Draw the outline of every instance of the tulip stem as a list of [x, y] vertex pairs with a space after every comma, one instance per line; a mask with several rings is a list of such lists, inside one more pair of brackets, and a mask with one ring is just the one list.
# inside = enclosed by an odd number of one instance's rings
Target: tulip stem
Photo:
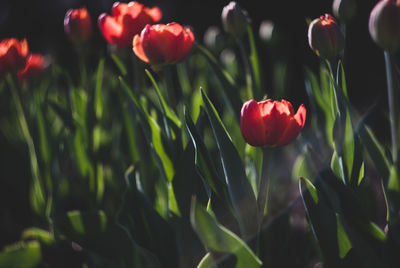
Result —
[[253, 85], [252, 72], [250, 67], [250, 63], [249, 59], [248, 54], [246, 51], [244, 44], [242, 40], [237, 40], [240, 52], [242, 59], [244, 65], [246, 82], [247, 94], [247, 99], [253, 99]]
[[[12, 76], [8, 75], [6, 79], [10, 87], [12, 96], [17, 112], [18, 119], [20, 126], [21, 130], [28, 148], [30, 159], [30, 165], [34, 183], [38, 186], [35, 190], [35, 194], [39, 196], [36, 198], [44, 198], [41, 201], [45, 202], [45, 196], [43, 192], [44, 187], [41, 181], [38, 161], [35, 147], [32, 136], [31, 136], [28, 125], [23, 108], [16, 84]], [[45, 210], [45, 215], [49, 220], [51, 211], [51, 192], [49, 188], [49, 193]], [[48, 187], [50, 187], [51, 183], [52, 182], [48, 182]]]
[[263, 152], [262, 157], [261, 177], [260, 178], [259, 192], [257, 198], [257, 203], [259, 211], [260, 219], [260, 226], [261, 224], [264, 216], [267, 213], [268, 209], [267, 207], [268, 203], [267, 201], [269, 189], [269, 182], [267, 174], [268, 168], [268, 164], [269, 160], [268, 153], [269, 152], [268, 148], [263, 148], [262, 151]]
[[389, 111], [391, 131], [392, 145], [392, 159], [394, 164], [396, 165], [398, 160], [398, 115], [396, 105], [396, 95], [394, 82], [395, 68], [394, 68], [392, 55], [387, 51], [384, 52], [385, 60], [386, 74], [388, 90], [388, 99]]

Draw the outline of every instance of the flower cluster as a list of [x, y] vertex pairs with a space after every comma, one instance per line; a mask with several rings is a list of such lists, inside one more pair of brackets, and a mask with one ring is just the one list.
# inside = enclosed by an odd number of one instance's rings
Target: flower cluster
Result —
[[39, 54], [30, 54], [28, 44], [25, 38], [21, 41], [15, 38], [9, 38], [1, 41], [0, 44], [0, 74], [12, 73], [17, 75], [19, 81], [21, 82], [33, 79], [39, 76], [42, 72], [45, 67], [45, 62], [43, 56]]

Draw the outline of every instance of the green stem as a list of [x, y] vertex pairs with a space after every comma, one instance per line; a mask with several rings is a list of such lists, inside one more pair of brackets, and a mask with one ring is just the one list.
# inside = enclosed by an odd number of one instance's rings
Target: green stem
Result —
[[337, 132], [339, 135], [335, 141], [335, 147], [338, 157], [341, 173], [342, 179], [344, 184], [347, 184], [347, 176], [346, 176], [343, 152], [343, 145], [345, 125], [345, 117], [346, 115], [344, 109], [341, 104], [341, 98], [342, 94], [338, 91], [341, 90], [336, 82], [335, 77], [336, 79], [337, 73], [334, 72], [337, 71], [336, 61], [332, 60], [330, 61], [326, 61], [327, 66], [329, 71], [331, 75], [334, 91], [334, 95], [336, 104], [338, 125], [337, 126]]
[[266, 213], [268, 211], [267, 204], [268, 206], [267, 201], [269, 185], [268, 175], [267, 174], [269, 158], [268, 157], [268, 152], [269, 152], [268, 148], [263, 148], [262, 151], [263, 152], [262, 157], [263, 158], [261, 171], [261, 175], [259, 188], [259, 192], [257, 198], [257, 202], [260, 218], [260, 225], [261, 225], [263, 217]]
[[397, 166], [398, 156], [398, 114], [396, 104], [396, 95], [394, 83], [394, 76], [395, 68], [394, 68], [392, 55], [387, 51], [384, 52], [385, 60], [386, 74], [388, 90], [388, 98], [389, 112], [391, 128], [392, 148], [392, 155], [393, 163]]
[[[44, 188], [41, 181], [40, 176], [39, 166], [35, 146], [31, 134], [30, 135], [28, 124], [24, 112], [21, 101], [16, 84], [12, 76], [7, 74], [7, 81], [10, 86], [13, 100], [17, 111], [18, 119], [24, 138], [27, 144], [30, 158], [30, 162], [31, 170], [34, 182], [33, 183], [39, 186], [36, 190], [38, 191], [39, 198], [41, 198], [41, 202], [45, 203], [45, 199], [43, 191]], [[51, 204], [47, 203], [45, 210], [45, 216], [48, 217], [50, 216]], [[47, 201], [51, 202], [50, 196]]]
[[248, 37], [250, 48], [250, 61], [252, 68], [252, 75], [254, 86], [254, 93], [256, 98], [257, 98], [261, 97], [263, 88], [263, 83], [261, 75], [261, 71], [258, 54], [255, 40], [253, 31], [251, 25], [252, 24], [248, 24], [247, 29]]
[[253, 99], [253, 85], [252, 72], [251, 70], [249, 58], [242, 40], [237, 40], [240, 52], [244, 66], [246, 82], [247, 95], [247, 99]]

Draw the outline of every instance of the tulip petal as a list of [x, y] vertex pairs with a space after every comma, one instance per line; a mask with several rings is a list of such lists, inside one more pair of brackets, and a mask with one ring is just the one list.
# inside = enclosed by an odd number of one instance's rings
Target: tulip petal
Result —
[[133, 40], [133, 50], [136, 55], [137, 56], [143, 61], [147, 63], [149, 63], [150, 62], [143, 50], [143, 49], [140, 36], [136, 34]]
[[113, 44], [115, 44], [121, 46], [121, 41], [120, 41], [122, 33], [122, 26], [116, 21], [114, 17], [108, 16], [108, 15], [104, 13], [99, 16], [98, 23], [99, 28], [107, 42]]
[[159, 21], [160, 19], [161, 21], [162, 16], [162, 14], [161, 10], [157, 7], [153, 7], [155, 8], [145, 8], [145, 11], [150, 17], [153, 21], [153, 23], [155, 23]]
[[260, 108], [257, 102], [253, 100], [248, 100], [243, 106], [241, 112], [240, 128], [244, 139], [248, 143], [253, 146], [265, 146], [266, 130], [263, 118], [261, 115], [262, 113]]
[[306, 114], [306, 110], [303, 104], [298, 108], [298, 110], [295, 116], [291, 118], [287, 125], [286, 129], [283, 131], [281, 136], [276, 145], [279, 146], [285, 145], [289, 143], [297, 137], [302, 129], [303, 129], [305, 122]]

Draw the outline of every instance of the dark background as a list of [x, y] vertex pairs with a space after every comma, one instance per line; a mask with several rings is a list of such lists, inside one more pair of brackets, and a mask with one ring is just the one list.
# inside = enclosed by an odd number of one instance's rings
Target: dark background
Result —
[[[74, 67], [76, 54], [71, 44], [64, 34], [63, 25], [64, 15], [69, 8], [87, 7], [92, 17], [95, 33], [91, 46], [96, 45], [99, 49], [104, 48], [106, 44], [99, 32], [97, 27], [97, 17], [104, 12], [110, 13], [113, 0], [43, 0], [39, 1], [17, 0], [2, 0], [0, 6], [0, 38], [12, 37], [27, 38], [30, 47], [33, 52], [49, 54], [56, 58], [59, 63], [70, 68]], [[290, 70], [288, 80], [287, 94], [305, 99], [304, 82], [304, 65], [315, 69], [319, 60], [310, 49], [307, 42], [307, 29], [306, 18], [314, 19], [325, 13], [331, 13], [332, 0], [278, 1], [252, 1], [237, 1], [241, 7], [247, 10], [253, 22], [254, 32], [258, 35], [258, 28], [262, 20], [272, 20], [278, 27], [283, 38], [279, 44], [279, 51], [274, 51], [288, 62]], [[347, 25], [346, 56], [346, 72], [348, 79], [351, 100], [360, 111], [364, 111], [386, 92], [384, 87], [385, 81], [384, 72], [383, 53], [372, 41], [368, 32], [368, 18], [371, 10], [377, 1], [371, 0], [357, 0], [357, 16]], [[201, 41], [205, 30], [212, 25], [221, 26], [220, 17], [222, 9], [230, 1], [214, 0], [191, 1], [176, 0], [141, 1], [147, 6], [157, 5], [163, 10], [162, 24], [174, 21], [193, 26], [196, 35], [196, 39]], [[268, 61], [272, 53], [266, 51], [265, 46], [258, 44], [259, 51], [267, 82], [272, 68]]]
[[[92, 49], [106, 50], [106, 43], [98, 31], [97, 24], [97, 17], [104, 12], [110, 13], [113, 0], [89, 0], [85, 1], [75, 0], [0, 0], [0, 39], [10, 37], [27, 38], [31, 52], [51, 55], [57, 63], [71, 70], [76, 69], [76, 54], [71, 43], [64, 34], [63, 21], [66, 11], [71, 8], [87, 7], [92, 17], [95, 32], [91, 45]], [[304, 84], [304, 66], [317, 70], [319, 59], [308, 46], [306, 18], [313, 19], [325, 13], [331, 13], [332, 0], [283, 1], [238, 1], [241, 6], [248, 11], [253, 23], [254, 31], [258, 40], [258, 28], [261, 22], [267, 19], [275, 22], [282, 37], [277, 49], [271, 53], [263, 43], [257, 42], [265, 79], [270, 82], [272, 68], [271, 59], [278, 56], [288, 61], [289, 70], [287, 81], [287, 89], [285, 93], [295, 105], [307, 101]], [[369, 0], [358, 0], [357, 16], [347, 25], [346, 56], [345, 66], [350, 99], [361, 114], [377, 103], [381, 110], [386, 111], [386, 86], [383, 53], [372, 41], [368, 32], [368, 23], [369, 13], [377, 1]], [[29, 170], [16, 166], [16, 162], [23, 167], [29, 167], [29, 161], [24, 145], [10, 145], [0, 132], [0, 248], [18, 239], [22, 229], [31, 226], [34, 218], [29, 205]], [[194, 1], [172, 0], [142, 1], [147, 6], [159, 5], [163, 12], [162, 24], [174, 21], [193, 27], [197, 39], [201, 42], [204, 31], [210, 26], [221, 26], [220, 17], [222, 9], [229, 1], [210, 0]], [[378, 129], [378, 133], [386, 139], [389, 135], [387, 126]], [[267, 88], [272, 85], [267, 83]]]

